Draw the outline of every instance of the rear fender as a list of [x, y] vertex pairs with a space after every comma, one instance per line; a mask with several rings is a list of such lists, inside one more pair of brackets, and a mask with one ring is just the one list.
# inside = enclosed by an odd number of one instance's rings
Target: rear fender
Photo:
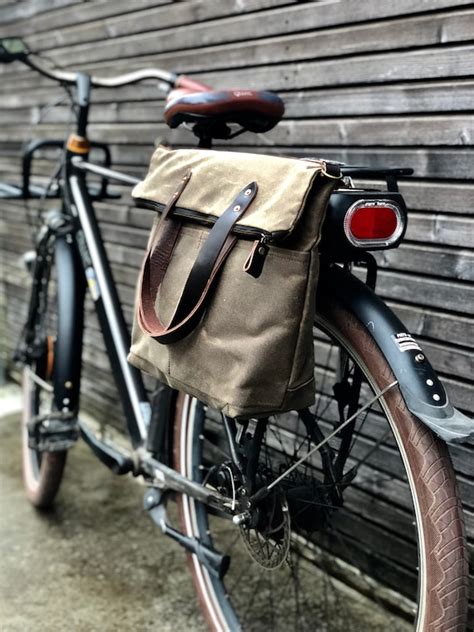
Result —
[[339, 302], [361, 322], [375, 341], [385, 357], [398, 381], [401, 393], [410, 412], [446, 442], [462, 442], [474, 436], [474, 422], [452, 406], [444, 387], [417, 341], [409, 333], [401, 321], [371, 289], [351, 274], [338, 267], [333, 267], [322, 271], [318, 292], [336, 296]]

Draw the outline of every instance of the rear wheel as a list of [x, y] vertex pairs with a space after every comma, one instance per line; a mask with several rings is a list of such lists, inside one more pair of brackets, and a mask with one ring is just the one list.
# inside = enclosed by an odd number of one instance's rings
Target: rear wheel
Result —
[[[467, 600], [467, 558], [461, 509], [447, 447], [408, 412], [397, 386], [357, 417], [351, 435], [340, 433], [330, 441], [332, 461], [338, 474], [332, 481], [327, 478], [322, 451], [317, 452], [278, 484], [259, 509], [260, 515], [238, 526], [190, 497], [178, 497], [182, 531], [231, 557], [230, 569], [222, 580], [214, 576], [193, 556], [188, 556], [195, 587], [211, 630], [382, 630], [465, 631]], [[257, 485], [267, 485], [320, 441], [320, 430], [326, 437], [336, 426], [394, 381], [389, 365], [363, 326], [340, 306], [327, 298], [321, 311], [316, 316], [317, 400], [309, 418], [307, 413], [290, 413], [270, 417], [263, 432], [256, 476]], [[175, 468], [189, 478], [216, 486], [224, 484], [231, 461], [218, 414], [194, 399], [180, 393], [177, 410], [175, 446]], [[251, 422], [239, 436], [243, 453], [246, 441], [252, 440], [261, 421]], [[357, 408], [344, 401], [344, 392], [357, 392]], [[229, 483], [227, 493], [233, 493]]]

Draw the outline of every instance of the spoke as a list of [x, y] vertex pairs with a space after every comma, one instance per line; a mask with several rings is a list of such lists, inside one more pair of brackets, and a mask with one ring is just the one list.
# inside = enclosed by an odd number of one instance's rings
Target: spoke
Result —
[[280, 483], [283, 479], [287, 477], [289, 473], [295, 469], [305, 461], [325, 444], [333, 437], [340, 432], [340, 430], [351, 422], [362, 412], [371, 406], [376, 401], [392, 388], [398, 384], [397, 379], [385, 388], [365, 405], [357, 411], [342, 424], [339, 426], [322, 441], [315, 446], [304, 456], [296, 462], [269, 485], [266, 488], [267, 491], [271, 489], [276, 485]]
[[[364, 457], [357, 460], [355, 465], [350, 468], [346, 474], [347, 475], [355, 471], [357, 472], [358, 468], [368, 460], [373, 453], [377, 450], [387, 437], [391, 434], [391, 430], [389, 429], [384, 434], [367, 453]], [[352, 448], [355, 443], [355, 439], [352, 446]]]
[[249, 562], [248, 564], [244, 565], [243, 569], [242, 569], [234, 580], [232, 584], [227, 587], [229, 593], [233, 593], [234, 589], [247, 574], [252, 570]]
[[[235, 537], [234, 537], [232, 541], [226, 548], [223, 553], [225, 555], [229, 555], [231, 551], [235, 546], [240, 539], [240, 535], [239, 531]], [[233, 530], [235, 533], [235, 526]], [[227, 531], [230, 532], [230, 529]]]
[[271, 424], [269, 427], [273, 435], [276, 439], [280, 445], [281, 449], [281, 452], [289, 461], [290, 457], [284, 447], [283, 443], [279, 435], [279, 432], [277, 435], [274, 424]]
[[29, 379], [30, 379], [45, 390], [46, 391], [50, 393], [54, 393], [54, 387], [38, 376], [32, 371], [30, 367], [27, 367], [27, 375]]
[[[330, 367], [330, 360], [332, 353], [333, 349], [337, 349], [338, 348], [331, 344], [328, 351], [326, 360], [325, 367]], [[327, 376], [329, 373], [329, 369], [326, 369], [323, 374], [323, 377], [321, 381], [321, 389], [320, 387], [321, 392], [324, 392], [324, 388], [326, 381]], [[323, 401], [319, 398], [316, 405], [315, 414], [319, 419], [321, 416], [319, 409], [320, 402]]]

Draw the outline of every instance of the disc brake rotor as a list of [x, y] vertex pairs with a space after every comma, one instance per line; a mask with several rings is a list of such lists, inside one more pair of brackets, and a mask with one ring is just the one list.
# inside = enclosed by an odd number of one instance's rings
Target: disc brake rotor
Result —
[[242, 524], [240, 528], [241, 536], [248, 552], [254, 561], [267, 570], [275, 569], [281, 566], [287, 558], [289, 553], [291, 532], [290, 523], [290, 516], [286, 500], [276, 492], [271, 499], [272, 503], [271, 512], [267, 506], [262, 514], [265, 522], [254, 527], [248, 524]]

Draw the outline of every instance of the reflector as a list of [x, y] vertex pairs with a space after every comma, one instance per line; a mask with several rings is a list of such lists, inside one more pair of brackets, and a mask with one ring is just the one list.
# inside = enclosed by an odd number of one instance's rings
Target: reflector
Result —
[[359, 200], [348, 209], [344, 219], [344, 231], [351, 244], [361, 248], [388, 246], [394, 243], [402, 234], [404, 227], [403, 215], [397, 205], [386, 200]]
[[397, 216], [393, 208], [378, 206], [364, 206], [355, 210], [350, 219], [350, 230], [353, 236], [358, 239], [387, 239], [393, 234], [397, 227]]

